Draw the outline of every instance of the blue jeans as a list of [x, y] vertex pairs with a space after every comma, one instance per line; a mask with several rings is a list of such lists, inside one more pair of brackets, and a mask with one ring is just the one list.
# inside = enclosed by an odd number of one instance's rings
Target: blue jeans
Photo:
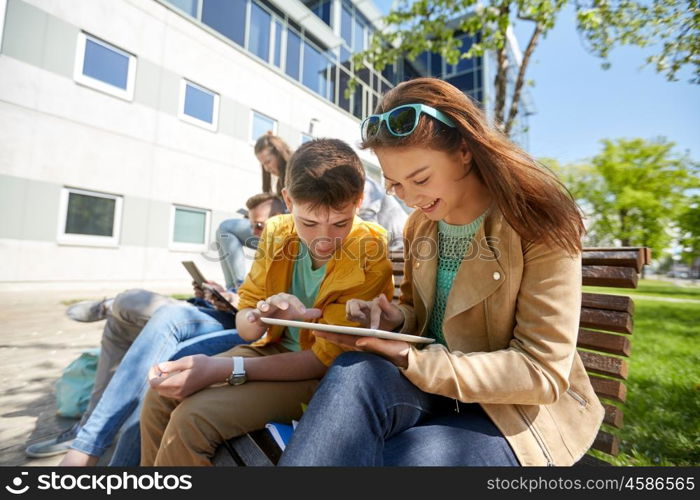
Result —
[[243, 246], [256, 250], [259, 241], [258, 237], [253, 235], [249, 219], [234, 219], [224, 220], [219, 226], [216, 233], [216, 239], [218, 243], [219, 255], [220, 261], [224, 275], [227, 289], [235, 289], [244, 281], [246, 274], [245, 255], [243, 250]]
[[153, 364], [194, 354], [215, 355], [244, 342], [235, 331], [235, 315], [210, 308], [175, 305], [164, 305], [156, 311], [130, 347], [89, 418], [81, 428], [72, 444], [72, 448], [94, 456], [101, 456], [111, 444], [121, 428], [121, 436], [109, 465], [128, 466], [138, 465], [140, 460], [140, 442], [139, 419], [143, 399], [148, 387], [147, 374]]
[[459, 413], [455, 400], [421, 391], [401, 374], [400, 370], [390, 362], [376, 355], [359, 352], [347, 352], [338, 357], [322, 380], [278, 464], [288, 466], [464, 466], [470, 465], [513, 466], [520, 465], [507, 441], [478, 404], [459, 403]]

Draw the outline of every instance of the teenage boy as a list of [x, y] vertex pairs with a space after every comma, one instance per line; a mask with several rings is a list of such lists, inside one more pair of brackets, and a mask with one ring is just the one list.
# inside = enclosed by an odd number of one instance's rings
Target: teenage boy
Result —
[[357, 326], [346, 319], [345, 304], [351, 297], [371, 300], [383, 292], [389, 300], [393, 293], [392, 267], [387, 257], [386, 231], [379, 226], [359, 219], [356, 214], [362, 200], [365, 176], [361, 161], [352, 148], [340, 140], [320, 139], [305, 143], [292, 156], [287, 167], [286, 184], [283, 195], [291, 214], [277, 216], [268, 221], [251, 270], [239, 291], [240, 299], [236, 322], [239, 335], [254, 344], [238, 346], [214, 357], [197, 355], [155, 365], [150, 374], [151, 389], [147, 394], [141, 416], [142, 465], [209, 465], [217, 447], [224, 441], [262, 427], [270, 420], [289, 421], [301, 418], [302, 404], [309, 401], [319, 381], [342, 348], [312, 335], [309, 330], [267, 325], [260, 318], [288, 319]]

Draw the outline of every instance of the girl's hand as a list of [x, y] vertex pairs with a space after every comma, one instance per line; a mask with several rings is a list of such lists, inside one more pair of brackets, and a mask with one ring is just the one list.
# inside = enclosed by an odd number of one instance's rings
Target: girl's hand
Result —
[[231, 370], [231, 358], [215, 358], [199, 354], [185, 357], [174, 361], [163, 362], [153, 366], [149, 372], [148, 377], [150, 386], [162, 396], [180, 400], [214, 383], [224, 381]]
[[381, 339], [380, 338], [339, 334], [328, 332], [315, 330], [311, 332], [316, 336], [327, 340], [335, 344], [351, 348], [350, 350], [370, 352], [384, 357], [397, 366], [403, 368], [408, 368], [408, 355], [410, 348], [410, 344], [404, 341]]
[[306, 321], [318, 318], [322, 316], [321, 310], [317, 308], [306, 308], [300, 300], [296, 296], [285, 293], [280, 293], [270, 297], [265, 300], [259, 301], [256, 308], [248, 311], [246, 318], [248, 321], [266, 329], [267, 325], [260, 320], [261, 317], [281, 319]]
[[358, 299], [350, 299], [346, 304], [346, 318], [351, 321], [357, 322], [366, 328], [379, 329], [387, 331], [393, 331], [404, 323], [404, 315], [400, 308], [388, 300], [384, 294], [381, 294], [371, 301], [366, 301]]

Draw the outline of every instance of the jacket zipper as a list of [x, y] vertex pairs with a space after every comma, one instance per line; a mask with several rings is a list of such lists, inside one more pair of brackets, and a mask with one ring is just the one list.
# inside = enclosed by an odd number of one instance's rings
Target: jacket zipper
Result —
[[588, 402], [588, 401], [578, 394], [572, 390], [571, 389], [567, 389], [567, 391], [571, 397], [578, 401], [581, 405], [582, 406], [587, 406]]
[[544, 441], [539, 433], [532, 423], [521, 408], [517, 405], [515, 405], [518, 411], [530, 430], [541, 449], [541, 450], [547, 461], [547, 466], [554, 466], [554, 463]]

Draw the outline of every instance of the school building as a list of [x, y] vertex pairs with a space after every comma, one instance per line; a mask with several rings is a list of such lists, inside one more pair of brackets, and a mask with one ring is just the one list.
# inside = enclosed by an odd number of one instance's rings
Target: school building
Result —
[[[252, 151], [258, 136], [271, 129], [294, 148], [313, 137], [338, 137], [357, 147], [360, 119], [373, 111], [380, 94], [402, 80], [423, 74], [447, 79], [489, 109], [494, 65], [491, 56], [448, 64], [435, 54], [423, 54], [415, 62], [401, 61], [380, 73], [369, 69], [357, 73], [360, 83], [349, 98], [343, 92], [352, 75], [351, 54], [365, 48], [373, 31], [381, 28], [381, 11], [368, 0], [0, 0], [0, 290], [101, 287], [106, 283], [116, 286], [187, 286], [190, 280], [180, 262], [193, 259], [209, 279], [222, 280], [213, 236], [220, 222], [237, 214], [247, 198], [261, 190], [261, 168]], [[372, 177], [380, 178], [376, 159], [370, 152], [357, 150]], [[514, 36], [510, 38], [510, 55], [516, 66], [520, 56]], [[472, 39], [462, 36], [465, 51]]]

